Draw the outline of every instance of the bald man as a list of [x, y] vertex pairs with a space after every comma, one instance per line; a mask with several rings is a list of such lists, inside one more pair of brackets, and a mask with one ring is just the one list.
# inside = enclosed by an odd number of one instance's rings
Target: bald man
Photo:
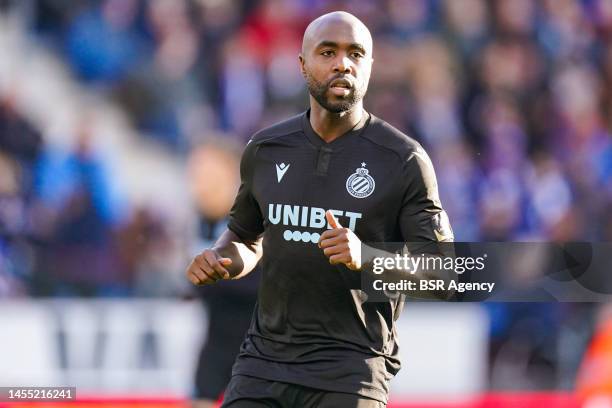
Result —
[[389, 382], [400, 368], [397, 339], [394, 324], [402, 308], [401, 298], [394, 297], [386, 302], [366, 302], [367, 297], [361, 289], [361, 242], [421, 242], [424, 248], [453, 239], [448, 219], [440, 203], [431, 161], [417, 142], [363, 109], [363, 101], [371, 74], [373, 49], [371, 34], [362, 22], [347, 12], [333, 12], [317, 18], [306, 29], [299, 61], [310, 95], [310, 110], [255, 134], [244, 151], [240, 167], [241, 185], [231, 211], [228, 228], [214, 246], [196, 257], [187, 270], [187, 277], [196, 285], [209, 284], [221, 279], [238, 279], [247, 274], [260, 262], [262, 275], [257, 302], [250, 327], [233, 368], [232, 378], [226, 390], [223, 407], [383, 407], [387, 403]]

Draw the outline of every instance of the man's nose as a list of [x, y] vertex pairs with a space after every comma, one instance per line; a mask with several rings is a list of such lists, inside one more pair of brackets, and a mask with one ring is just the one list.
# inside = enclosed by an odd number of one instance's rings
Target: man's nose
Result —
[[352, 64], [351, 60], [346, 56], [342, 57], [338, 58], [336, 63], [334, 67], [334, 72], [340, 73], [341, 72], [346, 73], [350, 73]]

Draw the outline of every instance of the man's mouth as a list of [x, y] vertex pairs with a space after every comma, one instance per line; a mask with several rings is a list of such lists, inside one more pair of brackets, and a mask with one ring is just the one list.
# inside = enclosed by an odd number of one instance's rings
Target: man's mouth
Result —
[[335, 95], [340, 96], [345, 96], [349, 94], [353, 86], [351, 82], [346, 79], [334, 79], [330, 84], [330, 88]]

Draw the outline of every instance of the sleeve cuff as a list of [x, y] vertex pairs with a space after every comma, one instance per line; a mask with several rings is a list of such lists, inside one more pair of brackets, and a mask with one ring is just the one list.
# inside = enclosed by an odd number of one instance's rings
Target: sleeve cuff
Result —
[[261, 233], [248, 230], [239, 225], [236, 221], [232, 219], [228, 224], [228, 229], [235, 233], [239, 238], [243, 240], [254, 241], [260, 237]]

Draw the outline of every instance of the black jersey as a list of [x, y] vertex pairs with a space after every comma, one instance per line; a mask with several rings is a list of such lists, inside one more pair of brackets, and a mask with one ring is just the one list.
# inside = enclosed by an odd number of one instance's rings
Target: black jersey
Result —
[[433, 242], [450, 238], [441, 236], [440, 218], [447, 219], [439, 201], [434, 170], [427, 155], [418, 143], [383, 121], [365, 112], [362, 121], [354, 129], [327, 144], [312, 130], [307, 112], [258, 132], [247, 145], [241, 163], [241, 185], [230, 216], [229, 229], [244, 239], [254, 239], [263, 235], [262, 277], [252, 323], [233, 369], [233, 373], [313, 387], [318, 389], [359, 394], [386, 402], [389, 381], [400, 368], [397, 339], [394, 325], [402, 306], [396, 299], [381, 304], [366, 302], [360, 287], [360, 273], [339, 265], [331, 265], [317, 244], [321, 233], [328, 227], [324, 211], [331, 210], [343, 226], [352, 229], [363, 242]]

